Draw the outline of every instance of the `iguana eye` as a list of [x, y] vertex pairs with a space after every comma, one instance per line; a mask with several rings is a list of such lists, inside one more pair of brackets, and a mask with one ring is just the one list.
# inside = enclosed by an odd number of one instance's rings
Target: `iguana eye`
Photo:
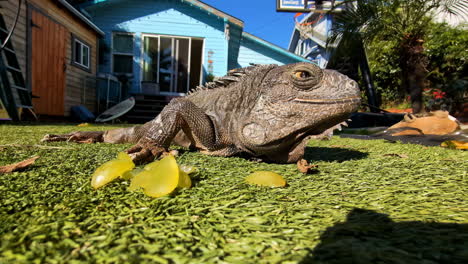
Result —
[[312, 89], [318, 85], [321, 81], [323, 76], [323, 70], [317, 66], [313, 64], [307, 63], [308, 64], [302, 63], [301, 64], [293, 65], [292, 72], [288, 73], [293, 83], [295, 88], [302, 90]]
[[311, 74], [309, 72], [305, 71], [296, 71], [298, 72], [294, 72], [296, 73], [294, 74], [296, 78], [303, 79], [311, 77]]

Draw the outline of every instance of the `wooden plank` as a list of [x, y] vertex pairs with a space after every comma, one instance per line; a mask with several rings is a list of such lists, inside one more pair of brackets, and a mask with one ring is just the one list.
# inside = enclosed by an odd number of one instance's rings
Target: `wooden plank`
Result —
[[[31, 18], [36, 20], [40, 23], [45, 24], [45, 28], [50, 27], [50, 23], [59, 24], [63, 27], [57, 31], [51, 31], [49, 37], [40, 34], [36, 27], [31, 27], [31, 34], [30, 38], [36, 40], [31, 48], [36, 51], [38, 45], [42, 50], [48, 45], [56, 50], [62, 50], [62, 54], [55, 52], [50, 53], [45, 61], [49, 67], [31, 67], [30, 73], [31, 77], [30, 83], [32, 87], [42, 87], [51, 86], [44, 95], [39, 95], [37, 89], [33, 89], [33, 94], [43, 97], [50, 98], [49, 108], [44, 110], [55, 115], [69, 115], [69, 108], [80, 103], [82, 87], [82, 81], [85, 76], [95, 76], [97, 65], [97, 34], [65, 9], [61, 8], [54, 0], [29, 0], [28, 3], [31, 4]], [[91, 68], [91, 72], [87, 72], [71, 65], [71, 57], [72, 53], [71, 36], [70, 32], [91, 45], [91, 54], [90, 58]], [[86, 91], [87, 98], [86, 102], [95, 101], [95, 90], [91, 91]], [[31, 49], [31, 65], [37, 65], [41, 59], [34, 55]], [[27, 35], [26, 18], [25, 14], [23, 21], [24, 29], [20, 30], [25, 37]], [[63, 68], [64, 62], [67, 68], [65, 74], [50, 75], [51, 71], [58, 72], [63, 72]], [[24, 47], [23, 50], [26, 50], [26, 37], [19, 38]], [[62, 90], [58, 89], [57, 85], [62, 83], [66, 87]], [[53, 38], [62, 38], [66, 40], [62, 42], [56, 40], [52, 41]], [[22, 66], [26, 64], [26, 59], [22, 59]], [[39, 78], [35, 76], [45, 76], [48, 78]], [[89, 109], [94, 111], [94, 104]], [[51, 61], [57, 61], [56, 63], [51, 65]], [[48, 83], [50, 77], [54, 80]], [[46, 45], [48, 37], [50, 42]], [[61, 57], [61, 62], [56, 58]], [[24, 13], [26, 14], [26, 8], [24, 7]]]
[[63, 8], [62, 8], [51, 0], [29, 0], [29, 2], [38, 7], [49, 16], [57, 22], [61, 24], [66, 26], [68, 30], [75, 33], [75, 34], [79, 34], [82, 39], [88, 42], [92, 42], [96, 38], [97, 34], [84, 23], [82, 22], [73, 15]]
[[67, 35], [68, 31], [62, 26], [52, 21], [48, 18], [36, 11], [32, 11], [32, 15], [33, 23], [39, 27], [33, 27], [32, 38], [33, 43], [32, 48], [32, 88], [34, 94], [41, 98], [35, 99], [35, 109], [38, 114], [55, 115], [62, 116], [64, 113], [64, 91], [65, 87], [64, 79], [63, 62], [65, 55], [65, 43], [67, 39]]

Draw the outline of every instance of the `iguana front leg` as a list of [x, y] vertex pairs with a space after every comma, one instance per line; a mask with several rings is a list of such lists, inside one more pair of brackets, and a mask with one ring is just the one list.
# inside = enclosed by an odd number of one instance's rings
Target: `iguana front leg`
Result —
[[46, 135], [42, 140], [43, 142], [62, 141], [71, 141], [81, 143], [92, 143], [96, 142], [113, 143], [138, 143], [126, 151], [131, 155], [133, 160], [137, 162], [145, 162], [150, 161], [168, 149], [171, 143], [178, 133], [182, 130], [191, 143], [191, 146], [203, 151], [217, 151], [223, 149], [228, 144], [219, 138], [226, 138], [220, 136], [215, 124], [205, 112], [190, 101], [184, 98], [178, 98], [172, 100], [155, 119], [142, 125], [129, 128], [122, 128], [105, 131], [95, 131], [89, 132], [83, 131], [60, 135]]
[[182, 130], [191, 142], [191, 145], [200, 150], [213, 151], [225, 147], [225, 144], [219, 140], [217, 133], [216, 125], [205, 112], [190, 101], [183, 98], [178, 98], [172, 100], [155, 119], [145, 124], [139, 129], [138, 133], [142, 133], [140, 139], [136, 145], [126, 151], [131, 155], [133, 160], [138, 161], [147, 161], [155, 158], [168, 149], [171, 143], [178, 133]]

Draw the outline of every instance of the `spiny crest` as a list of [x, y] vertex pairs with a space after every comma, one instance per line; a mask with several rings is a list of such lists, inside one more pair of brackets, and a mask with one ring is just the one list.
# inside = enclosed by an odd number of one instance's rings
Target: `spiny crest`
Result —
[[216, 77], [213, 82], [208, 82], [202, 86], [198, 86], [187, 93], [189, 95], [200, 91], [225, 87], [234, 82], [238, 82], [244, 78], [244, 77], [249, 76], [253, 73], [257, 73], [269, 68], [276, 67], [279, 65], [271, 64], [264, 65], [256, 64], [251, 64], [252, 66], [241, 68], [233, 69], [228, 72], [226, 76], [220, 77]]

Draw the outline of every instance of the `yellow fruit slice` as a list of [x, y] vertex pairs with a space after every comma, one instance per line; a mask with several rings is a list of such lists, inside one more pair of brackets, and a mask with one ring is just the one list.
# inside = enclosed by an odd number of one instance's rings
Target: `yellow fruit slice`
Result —
[[131, 162], [133, 163], [132, 159], [131, 158], [128, 154], [124, 152], [120, 152], [119, 154], [118, 152], [117, 159], [119, 160]]
[[460, 149], [464, 150], [468, 149], [468, 142], [452, 140], [450, 141], [446, 141], [442, 143], [441, 144], [442, 147], [446, 147], [454, 149]]
[[276, 173], [268, 171], [258, 171], [253, 173], [246, 177], [246, 182], [250, 184], [263, 186], [274, 187], [283, 187], [286, 185], [286, 181], [284, 180], [282, 176]]
[[179, 179], [178, 186], [176, 187], [185, 188], [190, 188], [191, 186], [191, 180], [188, 174], [189, 173], [187, 173], [181, 169], [179, 169]]
[[112, 181], [121, 176], [126, 172], [132, 170], [135, 166], [135, 165], [129, 156], [125, 153], [122, 152], [118, 154], [117, 159], [112, 160], [105, 163], [96, 169], [92, 176], [91, 184], [93, 188], [97, 189]]
[[188, 165], [180, 165], [179, 168], [181, 170], [188, 174], [189, 174], [193, 173], [197, 171], [196, 167]]
[[128, 171], [125, 172], [121, 177], [121, 178], [125, 180], [129, 180], [133, 178], [136, 175], [143, 171], [143, 169], [139, 168], [135, 168], [135, 169]]
[[172, 192], [177, 186], [179, 182], [179, 169], [175, 159], [172, 155], [169, 155], [156, 162], [151, 163], [145, 167], [145, 170], [138, 174], [132, 179], [130, 187], [131, 190], [137, 189], [138, 187], [142, 188], [144, 193], [152, 197], [160, 197], [168, 194]]

